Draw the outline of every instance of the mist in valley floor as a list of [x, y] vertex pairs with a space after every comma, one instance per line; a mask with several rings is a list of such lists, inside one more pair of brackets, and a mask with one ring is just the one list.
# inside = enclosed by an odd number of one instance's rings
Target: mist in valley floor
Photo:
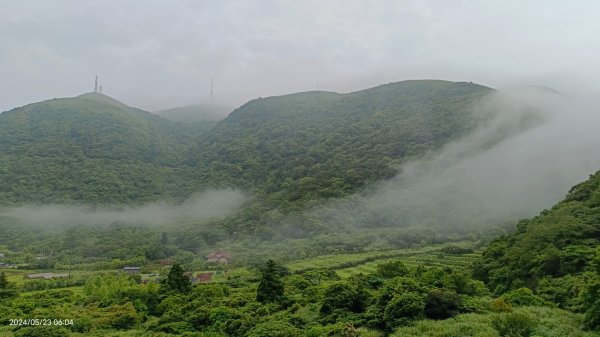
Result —
[[178, 204], [174, 204], [167, 202], [156, 202], [137, 207], [111, 208], [98, 208], [91, 206], [55, 205], [24, 206], [2, 209], [0, 215], [11, 217], [26, 225], [50, 229], [79, 224], [84, 225], [102, 226], [114, 223], [149, 226], [161, 226], [173, 224], [184, 219], [192, 219], [197, 222], [221, 219], [231, 214], [247, 200], [247, 196], [237, 190], [210, 190], [198, 194]]

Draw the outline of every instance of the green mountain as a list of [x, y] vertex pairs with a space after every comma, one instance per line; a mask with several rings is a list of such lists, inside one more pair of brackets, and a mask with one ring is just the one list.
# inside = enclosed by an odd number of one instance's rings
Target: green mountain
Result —
[[181, 164], [184, 149], [199, 132], [195, 127], [170, 121], [141, 110], [129, 107], [107, 96], [96, 93], [89, 93], [74, 98], [54, 99], [21, 107], [0, 114], [0, 203], [5, 204], [29, 202], [44, 203], [58, 203], [72, 200], [97, 203], [123, 203], [152, 200], [167, 196], [175, 197], [188, 189], [184, 178], [191, 171]]
[[418, 80], [392, 83], [348, 94], [325, 92], [308, 92], [253, 100], [241, 106], [201, 137], [189, 152], [189, 164], [198, 167], [199, 179], [205, 184], [239, 186], [267, 195], [270, 204], [290, 209], [297, 209], [308, 203], [322, 198], [341, 197], [350, 194], [371, 182], [393, 176], [402, 162], [439, 148], [445, 144], [469, 133], [475, 127], [470, 106], [494, 90], [477, 84], [431, 80]]
[[372, 182], [393, 176], [405, 160], [423, 155], [467, 134], [475, 127], [469, 107], [493, 90], [473, 83], [424, 80], [392, 83], [353, 93], [308, 92], [253, 100], [236, 109], [225, 119], [215, 124], [175, 122], [128, 106], [105, 95], [91, 93], [72, 98], [55, 99], [29, 105], [0, 114], [0, 204], [81, 202], [106, 204], [123, 203], [139, 203], [151, 200], [185, 197], [199, 189], [207, 187], [233, 187], [251, 191], [262, 208], [290, 210], [303, 208], [322, 199], [347, 196]]

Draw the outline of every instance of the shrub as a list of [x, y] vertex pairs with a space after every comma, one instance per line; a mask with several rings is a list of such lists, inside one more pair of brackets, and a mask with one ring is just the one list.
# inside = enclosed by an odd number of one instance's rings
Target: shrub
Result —
[[584, 307], [586, 311], [584, 321], [587, 328], [592, 329], [596, 329], [600, 328], [600, 279], [595, 279], [587, 285], [582, 292], [581, 296], [583, 299]]
[[495, 315], [492, 319], [492, 324], [498, 332], [500, 336], [515, 337], [530, 337], [535, 329], [536, 325], [535, 321], [527, 315], [519, 313], [508, 313], [506, 314], [499, 314]]
[[14, 335], [16, 337], [69, 337], [69, 332], [64, 327], [54, 326], [28, 326], [30, 327], [25, 327], [18, 330]]
[[324, 295], [324, 299], [319, 313], [323, 316], [327, 315], [337, 309], [353, 312], [360, 312], [364, 311], [369, 295], [361, 286], [355, 285], [348, 282], [338, 282], [340, 283], [335, 283], [326, 288]]
[[514, 290], [504, 294], [501, 297], [504, 301], [512, 305], [519, 306], [531, 306], [540, 305], [544, 303], [543, 299], [533, 293], [531, 289], [527, 288], [521, 288]]
[[155, 328], [154, 330], [163, 332], [171, 334], [181, 334], [184, 332], [193, 330], [192, 329], [192, 327], [186, 322], [171, 322], [163, 324], [162, 324]]
[[460, 297], [455, 292], [445, 291], [441, 289], [435, 289], [428, 293], [424, 310], [425, 316], [432, 319], [446, 319], [458, 314], [461, 301]]
[[385, 309], [383, 317], [387, 328], [390, 329], [403, 325], [414, 319], [422, 317], [424, 312], [425, 304], [424, 298], [420, 294], [413, 292], [409, 292], [394, 296]]
[[90, 331], [93, 326], [93, 319], [90, 317], [85, 315], [81, 315], [74, 319], [74, 323], [71, 329], [76, 332], [83, 333]]
[[590, 329], [596, 329], [600, 328], [600, 300], [597, 300], [593, 305], [589, 307], [585, 314], [584, 322], [586, 327]]
[[399, 260], [391, 261], [379, 264], [377, 267], [377, 273], [381, 276], [385, 278], [391, 278], [399, 276], [403, 276], [407, 275], [409, 271], [407, 267]]
[[132, 304], [129, 302], [125, 304], [120, 306], [114, 306], [110, 308], [110, 313], [108, 317], [111, 327], [117, 329], [128, 329], [134, 326], [139, 322], [139, 318], [135, 309]]
[[301, 337], [303, 332], [289, 323], [284, 321], [266, 321], [268, 322], [261, 323], [257, 325], [248, 332], [246, 336], [251, 337]]
[[507, 303], [501, 298], [499, 298], [495, 300], [492, 305], [492, 310], [496, 312], [512, 312], [512, 306], [508, 303]]
[[459, 311], [463, 313], [480, 313], [486, 311], [489, 307], [489, 301], [484, 298], [478, 297], [466, 296], [462, 296], [459, 307]]

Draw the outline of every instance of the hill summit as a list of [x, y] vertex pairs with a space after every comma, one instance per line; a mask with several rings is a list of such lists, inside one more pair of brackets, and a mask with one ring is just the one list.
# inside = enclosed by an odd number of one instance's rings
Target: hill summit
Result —
[[196, 134], [194, 129], [181, 123], [172, 122], [138, 109], [130, 107], [108, 96], [97, 93], [88, 93], [72, 98], [53, 99], [17, 108], [0, 114], [0, 174], [3, 185], [0, 194], [3, 203], [37, 202], [59, 202], [67, 200], [102, 202], [126, 202], [134, 200], [151, 200], [162, 194], [170, 195], [174, 193], [166, 183], [170, 181], [174, 168], [180, 166], [183, 148]]

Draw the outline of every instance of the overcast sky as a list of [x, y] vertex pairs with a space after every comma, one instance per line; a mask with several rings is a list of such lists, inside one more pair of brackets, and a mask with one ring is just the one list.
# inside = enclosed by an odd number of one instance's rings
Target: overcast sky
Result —
[[531, 84], [548, 85], [567, 92], [578, 89], [600, 87], [600, 42], [600, 1], [450, 1], [303, 0], [275, 1], [130, 0], [126, 1], [34, 0], [28, 1], [3, 1], [0, 16], [0, 111], [49, 98], [73, 96], [93, 90], [94, 75], [98, 74], [105, 93], [130, 105], [152, 110], [209, 101], [210, 83], [214, 77], [214, 101], [236, 106], [249, 99], [308, 90], [351, 91], [400, 80], [426, 78], [472, 81], [497, 88]]

